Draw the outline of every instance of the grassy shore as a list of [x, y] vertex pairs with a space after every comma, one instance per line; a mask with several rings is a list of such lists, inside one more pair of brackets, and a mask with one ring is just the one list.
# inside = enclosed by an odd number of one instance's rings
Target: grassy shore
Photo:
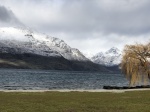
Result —
[[0, 92], [0, 112], [149, 112], [150, 110], [150, 91], [129, 91], [131, 92], [119, 93], [109, 93], [93, 92], [95, 93], [87, 92], [37, 92], [33, 93], [25, 92], [12, 92], [8, 93], [4, 92]]

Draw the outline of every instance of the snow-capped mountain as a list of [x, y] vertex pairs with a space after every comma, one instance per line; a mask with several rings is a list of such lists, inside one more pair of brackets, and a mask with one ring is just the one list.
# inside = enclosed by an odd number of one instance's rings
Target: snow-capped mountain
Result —
[[30, 53], [45, 56], [59, 57], [63, 57], [69, 60], [82, 61], [88, 61], [88, 60], [78, 49], [72, 48], [66, 44], [63, 40], [53, 37], [43, 34], [24, 29], [11, 27], [3, 27], [5, 28], [0, 28], [0, 52], [5, 53], [21, 53], [19, 54], [26, 53]]
[[95, 63], [107, 66], [112, 66], [120, 64], [121, 60], [121, 51], [117, 48], [114, 47], [105, 52], [101, 52], [92, 57], [91, 60]]

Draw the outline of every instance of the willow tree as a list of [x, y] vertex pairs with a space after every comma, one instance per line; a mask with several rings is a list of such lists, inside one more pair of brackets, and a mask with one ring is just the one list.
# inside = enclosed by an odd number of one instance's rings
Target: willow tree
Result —
[[130, 82], [130, 86], [133, 86], [139, 84], [137, 85], [144, 84], [144, 85], [148, 84], [148, 82], [150, 78], [150, 42], [149, 44], [143, 45], [143, 44], [127, 45], [126, 45], [124, 49], [123, 54], [121, 65], [121, 68], [123, 72], [127, 78]]

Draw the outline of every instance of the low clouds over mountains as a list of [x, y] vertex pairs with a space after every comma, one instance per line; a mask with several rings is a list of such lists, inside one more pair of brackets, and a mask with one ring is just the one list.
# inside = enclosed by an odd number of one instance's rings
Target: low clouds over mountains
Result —
[[6, 26], [24, 26], [17, 18], [12, 11], [12, 10], [5, 8], [7, 7], [1, 6], [0, 7], [0, 25], [1, 27]]

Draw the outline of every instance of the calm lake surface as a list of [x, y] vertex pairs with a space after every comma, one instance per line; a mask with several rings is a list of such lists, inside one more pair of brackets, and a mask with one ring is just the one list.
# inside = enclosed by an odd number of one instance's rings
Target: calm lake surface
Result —
[[32, 70], [4, 69], [0, 69], [0, 90], [42, 90], [49, 89], [47, 90], [68, 89], [72, 89], [70, 90], [77, 89], [101, 89], [105, 85], [124, 86], [128, 85], [128, 82], [124, 76], [125, 75], [119, 74], [108, 74], [104, 73], [86, 72], [67, 71], [54, 71], [36, 70]]

